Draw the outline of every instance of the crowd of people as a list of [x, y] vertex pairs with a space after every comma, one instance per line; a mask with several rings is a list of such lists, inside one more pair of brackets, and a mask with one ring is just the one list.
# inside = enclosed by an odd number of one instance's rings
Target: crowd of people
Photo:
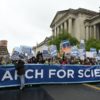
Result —
[[85, 65], [96, 65], [100, 64], [100, 61], [98, 61], [94, 58], [88, 58], [88, 57], [84, 59], [80, 59], [79, 57], [69, 56], [71, 55], [67, 56], [63, 55], [62, 57], [53, 57], [44, 59], [42, 53], [38, 53], [36, 57], [31, 57], [33, 58], [28, 59], [28, 63], [42, 64], [52, 64], [50, 65], [55, 64], [69, 64], [73, 65], [71, 64]]
[[[99, 64], [100, 66], [100, 60], [97, 61], [95, 58], [89, 58], [81, 59], [78, 57], [67, 55], [67, 57], [64, 53], [62, 56], [63, 57], [56, 57], [58, 56], [54, 57], [44, 58], [42, 53], [40, 52], [38, 52], [36, 56], [37, 57], [33, 56], [29, 59], [25, 60], [27, 59], [23, 59], [19, 57], [19, 59], [13, 60], [13, 59], [9, 62], [15, 65], [15, 68], [20, 79], [20, 89], [22, 90], [24, 88], [25, 84], [25, 70], [24, 66], [25, 62], [27, 64], [46, 64], [50, 65], [57, 64], [68, 65], [66, 64], [72, 65], [76, 65], [74, 64], [81, 65], [98, 65]], [[0, 58], [0, 63], [1, 65], [6, 64], [8, 63], [6, 62], [5, 64], [3, 57], [1, 60]]]
[[[48, 65], [52, 64], [50, 65], [55, 64], [69, 64], [73, 65], [71, 64], [85, 65], [96, 65], [100, 64], [100, 60], [96, 60], [95, 58], [84, 57], [86, 58], [82, 59], [78, 57], [67, 55], [68, 56], [63, 55], [62, 57], [58, 57], [56, 56], [54, 57], [44, 58], [42, 53], [40, 52], [38, 52], [36, 56], [32, 56], [32, 57], [26, 60], [26, 58], [24, 61], [27, 65], [27, 63], [32, 64], [32, 63], [35, 64], [50, 64]], [[12, 64], [16, 61], [12, 59], [11, 61], [11, 58], [9, 62], [7, 62], [2, 58], [0, 58], [0, 65], [9, 64], [13, 63]]]

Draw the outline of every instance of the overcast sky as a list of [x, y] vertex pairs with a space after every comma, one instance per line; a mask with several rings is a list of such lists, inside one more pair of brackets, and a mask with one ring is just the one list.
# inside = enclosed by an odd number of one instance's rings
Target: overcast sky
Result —
[[8, 49], [10, 53], [14, 47], [22, 45], [33, 46], [35, 46], [37, 42], [38, 43], [39, 43], [44, 40], [46, 36], [50, 36], [51, 35], [51, 31], [50, 26], [51, 22], [53, 19], [57, 11], [61, 10], [65, 10], [71, 8], [75, 9], [78, 8], [84, 8], [96, 11], [99, 11], [100, 1], [98, 0], [0, 0], [0, 40], [4, 39], [8, 40]]

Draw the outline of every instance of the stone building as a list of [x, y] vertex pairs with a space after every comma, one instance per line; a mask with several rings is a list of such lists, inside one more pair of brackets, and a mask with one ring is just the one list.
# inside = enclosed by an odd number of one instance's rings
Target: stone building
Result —
[[48, 45], [48, 43], [52, 38], [52, 36], [48, 37], [47, 37], [44, 39], [45, 40], [35, 46], [34, 48], [33, 46], [33, 50], [35, 53], [36, 54], [40, 51], [41, 52], [46, 49], [47, 49]]
[[5, 63], [9, 62], [9, 55], [10, 57], [7, 47], [7, 40], [1, 40], [0, 43], [0, 59], [2, 59], [6, 62]]
[[60, 11], [57, 12], [52, 22], [51, 23], [50, 27], [52, 28], [52, 32], [53, 36], [57, 36], [58, 34], [62, 33], [62, 31], [68, 32], [70, 34], [74, 37], [75, 37], [80, 41], [82, 39], [88, 40], [88, 39], [92, 37], [98, 39], [100, 39], [100, 13], [93, 11], [81, 8], [77, 8], [79, 9], [71, 9]]
[[7, 40], [1, 40], [0, 43], [0, 56], [8, 55], [9, 53], [8, 54], [7, 44]]

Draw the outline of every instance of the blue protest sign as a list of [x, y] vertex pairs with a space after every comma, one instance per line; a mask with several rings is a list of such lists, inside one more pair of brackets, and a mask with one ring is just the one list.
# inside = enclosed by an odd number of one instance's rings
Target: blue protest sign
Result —
[[61, 40], [60, 47], [61, 48], [65, 48], [70, 46], [70, 42], [67, 40], [63, 40], [62, 42]]
[[32, 54], [32, 48], [27, 46], [20, 46], [21, 49], [23, 53], [27, 53], [28, 55]]

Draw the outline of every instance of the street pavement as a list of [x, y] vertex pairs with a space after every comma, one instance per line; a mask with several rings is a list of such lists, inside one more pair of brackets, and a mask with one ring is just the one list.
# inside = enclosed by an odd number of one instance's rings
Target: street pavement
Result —
[[53, 100], [99, 100], [100, 98], [100, 91], [93, 89], [89, 87], [85, 86], [81, 84], [67, 85], [69, 84], [65, 85], [52, 85], [42, 87], [45, 88], [45, 89], [48, 93], [50, 95], [55, 99]]
[[20, 88], [10, 88], [0, 89], [0, 100], [99, 100], [100, 98], [100, 91], [86, 86], [81, 84], [60, 84], [58, 85], [43, 85], [37, 86], [27, 87], [22, 91], [18, 89]]

